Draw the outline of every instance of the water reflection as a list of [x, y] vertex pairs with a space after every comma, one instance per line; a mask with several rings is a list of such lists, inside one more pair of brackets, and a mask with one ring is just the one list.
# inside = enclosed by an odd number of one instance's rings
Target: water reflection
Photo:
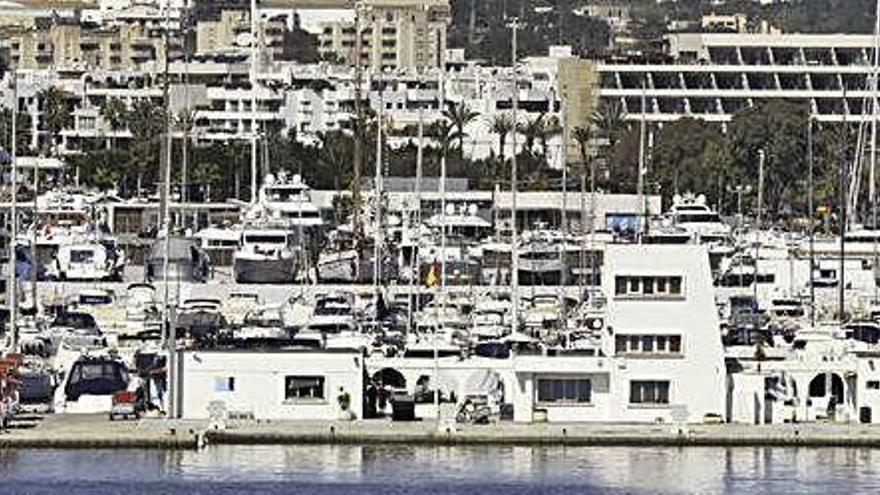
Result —
[[570, 492], [667, 493], [877, 493], [880, 489], [880, 451], [863, 449], [709, 448], [481, 447], [369, 446], [218, 446], [199, 451], [0, 451], [0, 478], [7, 494], [11, 485], [22, 489], [21, 493], [42, 493], [39, 488], [65, 481], [67, 495], [82, 493], [112, 493], [105, 489], [122, 484], [144, 488], [127, 493], [250, 493], [255, 492], [284, 493], [292, 486], [309, 487], [302, 492], [329, 493], [471, 493], [497, 491], [507, 494], [540, 491]]

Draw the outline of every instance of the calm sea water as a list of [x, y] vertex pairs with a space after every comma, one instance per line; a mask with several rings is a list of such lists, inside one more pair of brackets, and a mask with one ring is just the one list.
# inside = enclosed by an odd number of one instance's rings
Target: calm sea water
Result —
[[0, 451], [0, 494], [35, 494], [62, 493], [66, 495], [194, 494], [231, 495], [258, 493], [277, 494], [455, 494], [510, 495], [532, 493], [552, 494], [573, 493], [651, 494], [656, 493], [822, 493], [880, 493], [880, 450], [752, 448], [593, 448], [345, 446], [247, 447], [218, 446], [197, 452], [132, 451], [20, 451]]

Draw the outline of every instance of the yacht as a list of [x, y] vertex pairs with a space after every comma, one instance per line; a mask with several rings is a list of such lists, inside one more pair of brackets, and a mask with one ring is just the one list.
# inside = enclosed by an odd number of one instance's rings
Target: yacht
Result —
[[283, 172], [276, 177], [269, 173], [260, 189], [257, 204], [253, 205], [246, 214], [245, 221], [242, 227], [239, 246], [233, 255], [234, 276], [237, 283], [285, 283], [308, 278], [308, 267], [317, 261], [317, 241], [322, 223], [320, 212], [310, 199], [310, 188], [304, 183], [299, 175], [295, 175], [289, 180]]
[[53, 280], [109, 281], [122, 281], [125, 264], [125, 256], [121, 249], [114, 244], [82, 241], [59, 246], [57, 253], [52, 263], [47, 267], [46, 276]]
[[693, 239], [700, 243], [709, 244], [729, 244], [731, 235], [731, 228], [723, 222], [719, 214], [708, 206], [705, 195], [695, 196], [691, 194], [673, 196], [673, 205], [664, 217], [667, 223], [691, 235]]
[[112, 406], [112, 398], [115, 393], [127, 390], [129, 383], [129, 375], [125, 364], [119, 359], [106, 355], [83, 355], [74, 361], [66, 371], [60, 387], [56, 391], [54, 408], [55, 412], [78, 413], [109, 413]]
[[166, 247], [167, 251], [168, 280], [205, 283], [211, 274], [211, 262], [207, 254], [200, 246], [197, 240], [182, 237], [172, 236], [167, 245], [164, 237], [157, 238], [151, 246], [145, 265], [145, 278], [147, 282], [160, 281], [164, 280], [164, 272], [166, 264]]
[[247, 227], [242, 231], [239, 248], [233, 255], [234, 278], [237, 283], [290, 283], [296, 280], [301, 259], [300, 254], [296, 248], [296, 238], [294, 233], [282, 227], [275, 228], [263, 227]]

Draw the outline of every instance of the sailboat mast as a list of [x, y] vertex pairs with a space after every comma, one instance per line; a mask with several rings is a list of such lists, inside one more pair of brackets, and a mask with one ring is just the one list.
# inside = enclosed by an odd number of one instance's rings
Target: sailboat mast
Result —
[[17, 224], [18, 219], [17, 204], [17, 184], [18, 180], [17, 165], [17, 126], [18, 102], [17, 79], [17, 69], [12, 71], [13, 99], [11, 148], [10, 160], [12, 180], [11, 189], [11, 208], [10, 217], [11, 229], [9, 241], [8, 280], [6, 291], [10, 314], [9, 327], [12, 334], [12, 352], [17, 352], [19, 345], [19, 339], [17, 321], [18, 314], [17, 293], [16, 262], [16, 242], [18, 229]]
[[[441, 212], [440, 216], [441, 228], [440, 283], [441, 293], [444, 315], [446, 307], [446, 287], [447, 283], [446, 270], [447, 243], [446, 200], [447, 160], [447, 151], [450, 143], [445, 142], [441, 151], [440, 174], [440, 190]], [[441, 63], [439, 78], [439, 109], [441, 113], [444, 111], [446, 103], [445, 80], [445, 67]]]
[[[871, 133], [869, 175], [869, 197], [871, 208], [871, 228], [875, 231], [878, 227], [878, 215], [876, 193], [877, 138], [878, 100], [878, 67], [880, 67], [880, 0], [877, 0], [875, 10], [875, 20], [873, 44], [871, 82], [870, 86], [871, 94]], [[872, 236], [873, 242], [873, 260], [872, 267], [874, 282], [874, 300], [878, 298], [878, 289], [876, 281], [878, 274], [878, 244], [876, 236]]]
[[381, 283], [382, 251], [383, 236], [382, 227], [382, 173], [383, 151], [383, 130], [384, 108], [384, 97], [383, 90], [380, 88], [379, 107], [377, 115], [377, 131], [374, 186], [375, 192], [375, 201], [374, 222], [375, 226], [374, 253], [374, 286], [378, 289]]
[[256, 204], [257, 200], [257, 138], [256, 107], [257, 99], [256, 95], [257, 83], [258, 31], [258, 24], [256, 0], [251, 0], [250, 8], [251, 32], [251, 57], [249, 80], [250, 78], [250, 91], [251, 99], [250, 103], [251, 119], [250, 139], [251, 143], [251, 191], [250, 200], [251, 204]]
[[417, 250], [420, 246], [419, 242], [420, 238], [419, 234], [421, 223], [421, 183], [423, 171], [424, 127], [423, 109], [420, 104], [418, 114], [418, 146], [416, 158], [415, 185], [415, 208], [411, 215], [410, 235], [413, 236], [410, 242], [415, 242], [411, 251], [410, 268], [410, 287], [408, 301], [408, 330], [412, 330], [413, 322], [414, 300], [413, 300], [416, 287], [420, 278], [419, 273], [419, 265], [417, 257]]
[[815, 241], [814, 202], [814, 172], [813, 168], [814, 164], [813, 137], [814, 115], [811, 113], [809, 117], [807, 133], [808, 151], [807, 149], [808, 171], [808, 207], [809, 249], [809, 264], [810, 306], [810, 323], [811, 327], [815, 326], [815, 283], [814, 279], [815, 259], [814, 247]]
[[169, 417], [174, 417], [175, 403], [174, 395], [175, 373], [174, 365], [175, 339], [171, 333], [173, 329], [170, 320], [169, 293], [169, 268], [171, 225], [170, 210], [171, 194], [172, 126], [171, 116], [169, 71], [170, 23], [170, 4], [166, 4], [165, 8], [164, 45], [164, 71], [163, 92], [165, 116], [165, 143], [164, 156], [161, 160], [163, 165], [162, 194], [162, 224], [164, 232], [163, 282], [163, 330], [162, 335], [163, 343], [169, 354], [168, 358], [167, 403], [166, 411]]
[[[356, 246], [359, 242], [361, 233], [361, 222], [360, 217], [361, 211], [361, 175], [363, 155], [362, 144], [364, 125], [362, 102], [362, 64], [361, 60], [362, 52], [361, 17], [363, 6], [360, 1], [355, 1], [355, 71], [354, 94], [355, 120], [354, 131], [353, 170], [352, 188], [353, 210], [352, 226], [355, 234]], [[356, 265], [356, 278], [360, 279], [360, 261]]]
[[638, 242], [641, 243], [647, 220], [644, 214], [644, 189], [645, 161], [646, 147], [645, 143], [646, 127], [646, 79], [642, 79], [641, 109], [639, 143], [638, 168], [637, 182], [638, 218], [637, 232]]
[[518, 95], [517, 52], [517, 36], [519, 25], [519, 18], [513, 18], [510, 25], [512, 32], [511, 60], [512, 82], [512, 120], [513, 124], [512, 141], [511, 186], [511, 222], [512, 228], [511, 251], [511, 265], [512, 277], [511, 281], [512, 291], [512, 332], [517, 332], [519, 327], [519, 307], [520, 303], [519, 284], [519, 262], [518, 258], [519, 244], [517, 224], [517, 157]]

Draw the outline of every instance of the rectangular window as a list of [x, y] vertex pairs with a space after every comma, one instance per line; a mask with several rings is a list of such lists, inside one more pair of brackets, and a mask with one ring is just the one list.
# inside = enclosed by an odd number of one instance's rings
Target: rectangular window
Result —
[[866, 386], [867, 389], [876, 390], [880, 390], [880, 381], [874, 380], [870, 381], [867, 381]]
[[639, 352], [640, 348], [640, 344], [641, 340], [640, 336], [635, 335], [629, 337], [630, 343], [629, 347], [628, 352]]
[[632, 294], [639, 294], [640, 292], [640, 283], [639, 285], [640, 280], [635, 277], [633, 277], [629, 279], [629, 293]]
[[669, 395], [670, 381], [630, 381], [630, 404], [669, 404]]
[[664, 355], [674, 355], [681, 354], [682, 350], [681, 345], [682, 339], [680, 335], [661, 335], [645, 334], [633, 335], [619, 334], [615, 336], [615, 353], [618, 355], [635, 355], [644, 354], [653, 357], [661, 357]]
[[667, 344], [668, 340], [667, 336], [659, 335], [656, 338], [656, 349], [658, 353], [668, 352]]
[[235, 391], [235, 377], [223, 377], [221, 378], [214, 378], [214, 392], [231, 392]]
[[654, 298], [667, 297], [680, 297], [683, 293], [683, 279], [679, 276], [617, 276], [615, 279], [615, 294], [619, 296], [634, 297]]
[[667, 292], [667, 279], [663, 277], [658, 277], [656, 283], [656, 292], [659, 294], [666, 294]]
[[325, 400], [325, 377], [321, 376], [285, 376], [285, 400]]
[[537, 402], [547, 404], [587, 404], [591, 402], [591, 380], [587, 379], [537, 379]]

